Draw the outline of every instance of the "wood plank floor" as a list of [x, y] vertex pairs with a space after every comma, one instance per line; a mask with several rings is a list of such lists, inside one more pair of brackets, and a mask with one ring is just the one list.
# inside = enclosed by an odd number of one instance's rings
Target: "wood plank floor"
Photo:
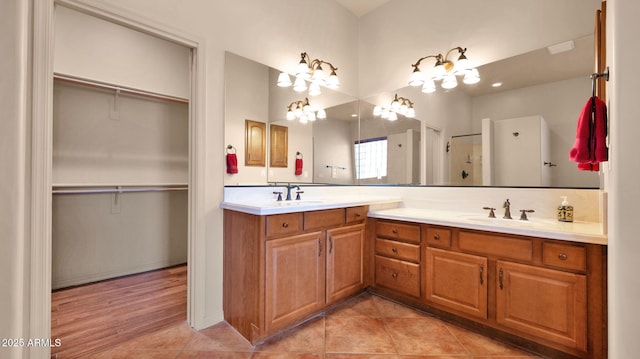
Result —
[[187, 265], [173, 267], [66, 289], [57, 290], [52, 293], [52, 338], [61, 340], [61, 346], [52, 348], [52, 358], [58, 359], [69, 358], [82, 358], [94, 353], [112, 348], [128, 340], [169, 327], [186, 320], [187, 294]]

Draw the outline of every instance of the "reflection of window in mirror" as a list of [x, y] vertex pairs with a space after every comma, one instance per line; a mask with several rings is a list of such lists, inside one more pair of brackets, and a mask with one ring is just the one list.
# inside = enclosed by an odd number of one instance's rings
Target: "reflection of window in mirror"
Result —
[[266, 158], [266, 123], [249, 120], [245, 120], [245, 166], [265, 166]]
[[354, 148], [356, 167], [356, 179], [369, 179], [373, 178], [380, 179], [387, 176], [387, 137], [377, 137], [379, 138], [374, 138], [357, 141], [355, 143]]
[[270, 167], [288, 167], [288, 127], [271, 124], [270, 127]]

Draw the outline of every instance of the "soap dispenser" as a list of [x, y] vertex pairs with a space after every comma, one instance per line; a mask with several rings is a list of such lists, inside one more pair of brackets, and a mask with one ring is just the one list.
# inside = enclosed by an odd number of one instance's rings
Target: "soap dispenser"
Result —
[[561, 196], [562, 200], [561, 205], [558, 207], [557, 216], [558, 221], [565, 222], [573, 222], [573, 206], [571, 206], [567, 200], [567, 196]]

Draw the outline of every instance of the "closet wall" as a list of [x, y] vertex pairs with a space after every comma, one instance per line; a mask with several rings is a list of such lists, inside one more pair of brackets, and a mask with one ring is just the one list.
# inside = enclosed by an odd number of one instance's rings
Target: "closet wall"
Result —
[[[53, 289], [185, 263], [187, 259], [188, 176], [189, 76], [189, 49], [57, 5], [56, 10], [56, 38], [53, 125], [53, 284]], [[130, 93], [125, 89], [132, 89], [179, 98], [172, 100]], [[65, 79], [81, 79], [89, 83], [112, 84], [113, 88], [81, 84]], [[81, 28], [82, 32], [71, 30]]]

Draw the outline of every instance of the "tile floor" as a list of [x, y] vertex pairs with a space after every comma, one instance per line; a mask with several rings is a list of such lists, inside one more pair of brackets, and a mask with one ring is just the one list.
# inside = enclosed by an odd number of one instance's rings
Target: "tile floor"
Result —
[[444, 322], [420, 312], [367, 293], [365, 293], [347, 301], [324, 315], [317, 317], [262, 344], [253, 347], [231, 327], [224, 322], [200, 331], [194, 331], [185, 323], [130, 341], [104, 352], [97, 354], [91, 358], [170, 358], [174, 359], [193, 358], [249, 359], [349, 359], [367, 358], [380, 359], [416, 359], [420, 358], [439, 359], [449, 358], [466, 359], [493, 358], [511, 359], [516, 358], [541, 358], [531, 354]]

